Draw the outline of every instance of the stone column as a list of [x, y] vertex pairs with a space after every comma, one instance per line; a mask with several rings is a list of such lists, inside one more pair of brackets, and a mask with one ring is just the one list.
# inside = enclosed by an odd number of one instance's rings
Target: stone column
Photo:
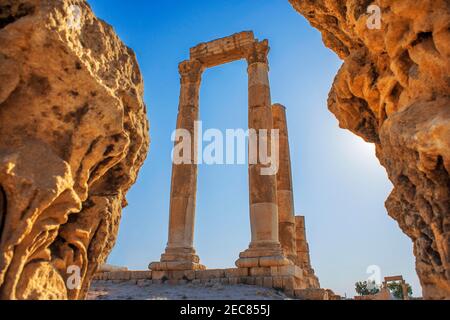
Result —
[[288, 137], [287, 121], [285, 107], [280, 104], [275, 104], [272, 106], [273, 124], [273, 128], [279, 130], [279, 167], [277, 175], [277, 197], [279, 224], [279, 239], [282, 247], [285, 254], [292, 262], [296, 263], [297, 254], [296, 249], [295, 220], [295, 216], [291, 167], [290, 151]]
[[[236, 262], [237, 267], [252, 267], [273, 266], [291, 264], [284, 256], [279, 242], [276, 173], [269, 175], [263, 175], [261, 170], [270, 166], [263, 164], [258, 154], [256, 164], [249, 163], [249, 188], [250, 202], [251, 242], [249, 248], [240, 254], [240, 258]], [[255, 140], [259, 152], [259, 144], [262, 139], [258, 135], [260, 129], [268, 129], [267, 139], [269, 152], [271, 143], [270, 132], [273, 126], [270, 91], [268, 76], [269, 70], [267, 56], [269, 49], [267, 40], [253, 44], [247, 55], [249, 83], [248, 93], [249, 105], [249, 129], [257, 133]]]
[[309, 249], [308, 243], [306, 239], [305, 218], [304, 216], [295, 216], [296, 243], [297, 256], [296, 265], [303, 269], [304, 277], [307, 282], [308, 288], [319, 288], [320, 284], [314, 270], [311, 265]]
[[173, 164], [172, 171], [170, 207], [169, 230], [168, 243], [165, 252], [161, 257], [161, 261], [150, 264], [149, 268], [153, 270], [193, 270], [206, 269], [199, 262], [199, 258], [196, 254], [193, 245], [196, 201], [197, 181], [197, 142], [195, 138], [197, 137], [195, 123], [198, 119], [199, 115], [199, 91], [203, 67], [199, 61], [195, 60], [189, 60], [180, 63], [179, 70], [181, 77], [181, 89], [177, 122], [177, 129], [183, 129], [188, 131], [191, 137], [190, 146], [191, 159], [190, 163]]

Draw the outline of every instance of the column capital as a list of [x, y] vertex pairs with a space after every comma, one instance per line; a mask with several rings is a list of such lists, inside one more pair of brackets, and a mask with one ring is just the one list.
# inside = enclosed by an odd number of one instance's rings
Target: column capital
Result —
[[179, 71], [181, 78], [182, 83], [184, 82], [188, 82], [192, 83], [199, 82], [201, 79], [201, 75], [204, 69], [204, 67], [200, 61], [196, 60], [185, 60], [179, 64]]
[[263, 63], [268, 64], [268, 54], [270, 50], [270, 48], [268, 44], [268, 40], [262, 40], [264, 41], [256, 42], [249, 47], [246, 51], [246, 58], [249, 66], [250, 65], [254, 63]]

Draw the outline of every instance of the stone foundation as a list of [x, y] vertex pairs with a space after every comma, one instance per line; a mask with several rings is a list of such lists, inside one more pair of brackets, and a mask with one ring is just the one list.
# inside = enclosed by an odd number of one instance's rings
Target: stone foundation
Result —
[[195, 284], [218, 283], [226, 285], [234, 285], [241, 284], [252, 285], [282, 290], [286, 295], [304, 300], [325, 300], [338, 299], [331, 290], [310, 287], [310, 282], [305, 271], [297, 266], [289, 265], [290, 266], [240, 268], [200, 270], [174, 271], [130, 271], [98, 272], [93, 279], [96, 281], [110, 281], [119, 282], [130, 281], [139, 284], [157, 284], [180, 285], [190, 283]]

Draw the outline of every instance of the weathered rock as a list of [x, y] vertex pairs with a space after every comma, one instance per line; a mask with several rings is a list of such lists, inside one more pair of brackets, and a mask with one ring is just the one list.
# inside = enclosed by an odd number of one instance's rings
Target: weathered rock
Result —
[[[96, 18], [85, 1], [15, 0], [0, 0], [0, 299], [78, 299], [84, 297], [97, 267], [103, 263], [115, 242], [122, 209], [126, 204], [125, 194], [134, 182], [147, 153], [149, 141], [145, 106], [143, 100], [143, 81], [133, 52], [122, 43], [110, 26]], [[81, 287], [69, 289], [65, 283], [76, 284], [76, 267], [80, 270]]]
[[[313, 26], [321, 31], [325, 45], [335, 51], [344, 62], [333, 84], [328, 101], [329, 109], [336, 115], [342, 128], [348, 129], [368, 141], [376, 144], [377, 156], [387, 171], [394, 188], [386, 203], [390, 216], [397, 220], [402, 230], [413, 240], [417, 271], [423, 288], [424, 297], [430, 299], [450, 298], [450, 130], [450, 6], [447, 0], [377, 0], [373, 1], [357, 0], [336, 1], [332, 0], [289, 0], [295, 9], [305, 16]], [[368, 28], [367, 21], [374, 17], [372, 13], [368, 14], [367, 9], [372, 3], [381, 9], [381, 29]]]

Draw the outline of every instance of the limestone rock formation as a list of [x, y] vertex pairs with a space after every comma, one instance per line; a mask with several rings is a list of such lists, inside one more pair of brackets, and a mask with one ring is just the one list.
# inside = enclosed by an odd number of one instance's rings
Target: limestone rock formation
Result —
[[125, 195], [135, 180], [147, 153], [149, 141], [145, 106], [143, 100], [143, 81], [133, 52], [123, 44], [110, 26], [96, 18], [85, 0], [0, 0], [0, 299], [79, 299], [84, 297], [97, 266], [103, 264], [115, 241], [122, 209], [126, 204]]
[[[340, 126], [375, 144], [378, 158], [387, 171], [394, 188], [386, 203], [389, 214], [396, 220], [403, 231], [413, 240], [417, 271], [423, 288], [424, 297], [430, 299], [450, 298], [450, 91], [450, 8], [448, 0], [377, 0], [373, 1], [359, 0], [289, 0], [295, 9], [307, 18], [312, 25], [321, 31], [325, 45], [335, 51], [344, 62], [334, 81], [329, 97], [328, 106], [340, 122]], [[374, 28], [377, 9], [381, 10], [380, 29]], [[369, 5], [377, 5], [374, 11], [368, 10]]]

